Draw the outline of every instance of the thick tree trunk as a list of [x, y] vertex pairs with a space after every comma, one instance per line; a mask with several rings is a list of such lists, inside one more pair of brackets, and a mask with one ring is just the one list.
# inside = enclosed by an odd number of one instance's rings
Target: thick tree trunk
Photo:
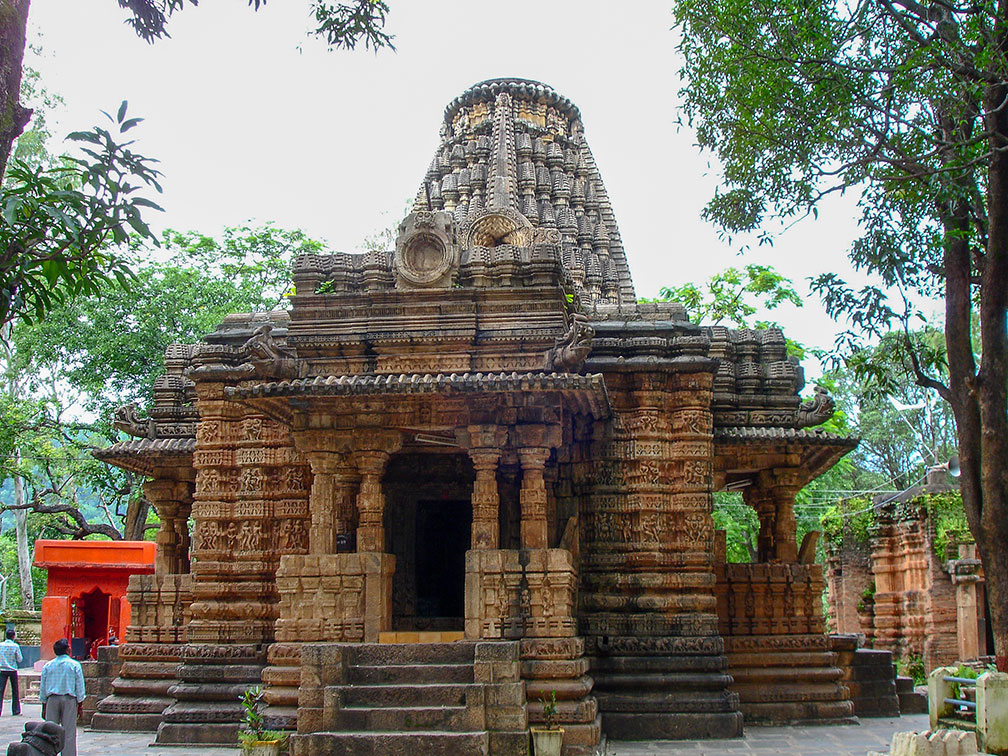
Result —
[[20, 102], [20, 93], [26, 36], [26, 29], [30, 0], [0, 0], [0, 180], [5, 173], [7, 162], [12, 151], [14, 141], [20, 136], [31, 117], [32, 111], [23, 107]]
[[[29, 548], [27, 530], [27, 517], [28, 513], [26, 509], [18, 508], [13, 511], [15, 522], [16, 550], [17, 556], [22, 609], [31, 611], [35, 610], [34, 591], [31, 572], [31, 555]], [[22, 479], [16, 474], [13, 479], [14, 491], [14, 507], [21, 507], [24, 503], [24, 488]], [[15, 460], [18, 454], [15, 450]]]
[[123, 538], [126, 540], [142, 540], [144, 539], [147, 516], [150, 506], [149, 501], [146, 497], [140, 496], [128, 504], [123, 527]]
[[[973, 388], [980, 416], [980, 437], [976, 444], [980, 452], [979, 485], [982, 493], [979, 513], [979, 530], [973, 530], [984, 567], [998, 667], [1001, 671], [1008, 672], [1008, 529], [1008, 324], [1008, 183], [1008, 115], [1001, 106], [1008, 91], [1008, 87], [998, 85], [989, 88], [985, 104], [988, 114], [988, 129], [993, 133], [990, 168], [988, 174], [988, 201], [989, 233], [985, 263], [981, 272], [980, 323], [982, 362]], [[1008, 31], [999, 23], [998, 36], [1002, 54], [1008, 47], [1005, 43]]]

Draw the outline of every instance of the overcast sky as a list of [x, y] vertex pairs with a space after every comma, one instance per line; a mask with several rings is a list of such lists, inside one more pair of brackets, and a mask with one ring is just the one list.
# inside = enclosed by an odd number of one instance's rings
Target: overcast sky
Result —
[[[767, 246], [739, 257], [699, 215], [717, 180], [689, 130], [677, 126], [678, 65], [668, 3], [642, 0], [627, 4], [584, 0], [484, 2], [390, 0], [389, 30], [395, 35], [396, 52], [330, 52], [306, 37], [308, 0], [271, 0], [256, 14], [241, 0], [207, 0], [176, 15], [170, 21], [171, 38], [148, 45], [134, 36], [115, 0], [32, 0], [29, 38], [42, 45], [43, 57], [35, 62], [45, 86], [65, 99], [58, 126], [60, 134], [98, 122], [100, 108], [111, 111], [127, 98], [131, 114], [147, 119], [134, 133], [142, 153], [159, 158], [164, 175], [163, 213], [152, 219], [156, 226], [216, 233], [228, 225], [272, 221], [283, 227], [301, 228], [340, 252], [358, 249], [364, 237], [398, 221], [407, 200], [415, 194], [436, 148], [444, 106], [473, 83], [493, 77], [515, 76], [545, 81], [580, 107], [588, 140], [611, 198], [639, 297], [656, 295], [660, 286], [702, 281], [724, 267], [752, 262], [773, 265], [807, 294], [807, 277], [827, 269], [848, 273], [845, 252], [856, 230], [852, 198], [835, 199], [821, 209], [818, 221], [806, 220]], [[775, 315], [792, 338], [811, 346], [830, 347], [836, 328], [811, 296], [803, 310], [781, 308]]]

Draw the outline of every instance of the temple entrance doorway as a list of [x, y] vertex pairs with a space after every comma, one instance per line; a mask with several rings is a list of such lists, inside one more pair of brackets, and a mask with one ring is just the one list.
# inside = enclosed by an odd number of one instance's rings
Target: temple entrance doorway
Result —
[[424, 500], [417, 503], [415, 533], [416, 615], [418, 619], [443, 618], [464, 618], [465, 553], [470, 546], [472, 517], [471, 503], [467, 501]]
[[405, 451], [394, 456], [389, 462], [382, 484], [386, 499], [385, 522], [388, 552], [396, 556], [392, 590], [392, 629], [396, 632], [461, 632], [464, 628], [465, 572], [465, 553], [470, 548], [472, 519], [471, 500], [475, 473], [468, 455], [456, 449]]

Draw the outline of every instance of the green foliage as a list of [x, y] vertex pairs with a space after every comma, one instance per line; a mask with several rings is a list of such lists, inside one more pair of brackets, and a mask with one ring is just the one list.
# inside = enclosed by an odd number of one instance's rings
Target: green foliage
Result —
[[242, 708], [242, 716], [239, 733], [239, 742], [248, 744], [260, 742], [284, 742], [287, 738], [289, 733], [266, 729], [262, 712], [263, 704], [263, 689], [257, 686], [245, 690], [238, 698]]
[[325, 41], [329, 49], [354, 49], [357, 43], [362, 41], [366, 49], [377, 51], [384, 47], [394, 50], [393, 37], [384, 31], [389, 7], [383, 0], [358, 0], [352, 3], [332, 3], [316, 1], [312, 3], [311, 10], [316, 26], [311, 34]]
[[874, 597], [877, 589], [874, 580], [863, 589], [857, 607], [857, 612], [866, 612], [874, 603]]
[[821, 517], [821, 526], [824, 539], [833, 547], [838, 548], [849, 541], [867, 547], [870, 539], [870, 533], [876, 522], [876, 514], [869, 499], [864, 496], [844, 500], [830, 507]]
[[927, 684], [927, 676], [923, 658], [918, 654], [912, 654], [904, 659], [897, 659], [896, 662], [898, 672], [901, 676], [910, 677], [913, 681], [914, 687]]
[[755, 560], [756, 541], [759, 530], [759, 519], [754, 509], [744, 503], [740, 492], [716, 492], [714, 496], [713, 520], [716, 529], [726, 531], [726, 560], [730, 563], [747, 563]]
[[926, 495], [925, 504], [934, 534], [932, 546], [936, 557], [941, 560], [956, 558], [957, 545], [975, 542], [969, 527], [964, 510], [961, 494], [957, 491], [947, 493]]
[[556, 720], [557, 709], [556, 694], [556, 690], [551, 690], [549, 700], [544, 697], [540, 699], [542, 706], [543, 717], [546, 729], [557, 729]]
[[124, 101], [114, 117], [106, 113], [117, 134], [101, 127], [70, 134], [68, 139], [81, 145], [82, 156], [51, 168], [15, 160], [9, 165], [0, 188], [0, 326], [16, 318], [29, 321], [43, 317], [49, 310], [78, 296], [93, 296], [109, 285], [129, 286], [131, 272], [125, 260], [110, 247], [123, 244], [131, 232], [144, 238], [153, 237], [141, 214], [146, 209], [161, 209], [139, 193], [148, 188], [161, 191], [153, 161], [131, 150], [129, 142], [120, 142], [126, 132], [138, 124], [141, 118], [126, 118], [126, 105]]
[[165, 231], [162, 244], [171, 257], [165, 262], [142, 262], [151, 257], [149, 250], [136, 246], [131, 261], [136, 270], [131, 287], [109, 289], [101, 297], [76, 299], [53, 310], [45, 320], [14, 328], [17, 367], [26, 370], [33, 365], [31, 387], [36, 390], [54, 378], [66, 382], [82, 395], [78, 399], [84, 408], [105, 420], [115, 406], [130, 401], [147, 402], [155, 380], [163, 370], [163, 353], [170, 343], [193, 343], [213, 329], [228, 313], [268, 311], [284, 304], [290, 281], [290, 263], [298, 253], [319, 251], [322, 245], [299, 231], [287, 231], [268, 225], [256, 228], [242, 227], [226, 229], [221, 239], [192, 232]]
[[[163, 372], [163, 354], [169, 343], [194, 343], [232, 312], [269, 310], [284, 304], [294, 255], [319, 251], [322, 246], [301, 232], [267, 227], [227, 229], [219, 239], [196, 233], [165, 232], [162, 246], [171, 256], [166, 262], [144, 262], [152, 257], [145, 248], [135, 243], [130, 263], [136, 270], [130, 288], [112, 287], [102, 297], [80, 298], [57, 305], [41, 320], [14, 324], [2, 372], [16, 385], [19, 399], [0, 400], [0, 411], [9, 414], [0, 430], [0, 480], [15, 473], [25, 481], [34, 511], [48, 513], [51, 531], [78, 538], [93, 532], [115, 539], [123, 530], [125, 515], [142, 494], [139, 476], [99, 463], [90, 453], [92, 446], [106, 446], [121, 438], [111, 424], [111, 412], [119, 403], [149, 401], [155, 379]], [[96, 419], [75, 422], [68, 419], [70, 407], [87, 412]], [[12, 448], [21, 449], [17, 469], [11, 469]], [[148, 513], [149, 536], [158, 521]]]
[[676, 287], [661, 287], [658, 301], [676, 301], [681, 302], [697, 323], [706, 322], [716, 325], [726, 320], [739, 327], [748, 327], [749, 319], [761, 308], [771, 311], [786, 301], [800, 308], [803, 302], [789, 279], [776, 272], [772, 267], [750, 264], [741, 269], [730, 267], [716, 274], [702, 287], [689, 283]]
[[[366, 48], [376, 50], [386, 47], [394, 50], [391, 36], [384, 29], [389, 8], [384, 0], [356, 0], [350, 3], [332, 3], [321, 0], [311, 0], [310, 13], [316, 24], [311, 34], [324, 40], [329, 48], [353, 50], [360, 41]], [[186, 6], [186, 0], [118, 0], [119, 6], [131, 12], [127, 21], [146, 42], [169, 36], [166, 29], [168, 17]], [[265, 5], [267, 0], [248, 0], [248, 5], [256, 10]], [[197, 5], [197, 0], [188, 0], [193, 6]]]

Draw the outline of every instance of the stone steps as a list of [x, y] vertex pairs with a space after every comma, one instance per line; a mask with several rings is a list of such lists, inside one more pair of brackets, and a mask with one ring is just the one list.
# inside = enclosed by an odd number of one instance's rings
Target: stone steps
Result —
[[838, 663], [843, 673], [842, 682], [848, 688], [855, 715], [859, 717], [894, 717], [900, 715], [900, 707], [896, 689], [896, 677], [891, 652], [884, 650], [858, 648], [858, 639], [852, 635], [836, 635], [830, 637], [831, 647], [838, 653]]
[[303, 746], [299, 745], [299, 756], [394, 756], [400, 754], [411, 754], [415, 756], [484, 756], [488, 753], [488, 733], [465, 732], [461, 733], [412, 731], [408, 732], [387, 732], [317, 733], [304, 737]]
[[726, 639], [726, 652], [728, 659], [728, 671], [733, 679], [731, 690], [737, 694], [746, 723], [769, 724], [812, 723], [843, 723], [853, 721], [854, 712], [847, 688], [842, 681], [843, 671], [837, 664], [837, 653], [828, 650], [825, 636], [811, 634], [787, 636], [740, 636]]
[[927, 695], [919, 692], [914, 689], [912, 677], [896, 676], [896, 692], [899, 703], [900, 713], [902, 715], [924, 713], [928, 712]]
[[647, 739], [726, 738], [741, 736], [742, 722], [737, 695], [728, 690], [731, 680], [725, 669], [725, 657], [717, 654], [621, 655], [600, 655], [592, 658], [591, 675], [594, 679], [593, 692], [602, 715], [602, 727], [609, 738], [638, 740], [646, 733]]
[[[527, 732], [496, 733], [488, 725], [487, 706], [495, 686], [476, 682], [474, 670], [476, 644], [471, 642], [360, 645], [346, 646], [343, 659], [345, 684], [327, 685], [322, 695], [321, 731], [293, 737], [292, 746], [295, 756], [419, 756], [488, 756], [522, 752], [514, 749], [520, 739], [527, 740]], [[521, 695], [520, 682], [512, 685]], [[518, 666], [515, 661], [513, 672], [517, 676]]]
[[368, 666], [362, 665], [351, 667], [349, 671], [350, 681], [356, 685], [390, 685], [439, 683], [469, 683], [473, 681], [473, 672], [471, 664], [450, 663], [437, 665], [433, 664], [416, 665], [404, 664], [394, 664], [378, 666]]
[[425, 684], [414, 684], [406, 685], [398, 683], [374, 685], [351, 685], [343, 690], [343, 703], [346, 708], [365, 706], [394, 706], [398, 704], [410, 706], [422, 701], [426, 706], [465, 706], [466, 698], [470, 685], [462, 683], [437, 683], [432, 682]]

